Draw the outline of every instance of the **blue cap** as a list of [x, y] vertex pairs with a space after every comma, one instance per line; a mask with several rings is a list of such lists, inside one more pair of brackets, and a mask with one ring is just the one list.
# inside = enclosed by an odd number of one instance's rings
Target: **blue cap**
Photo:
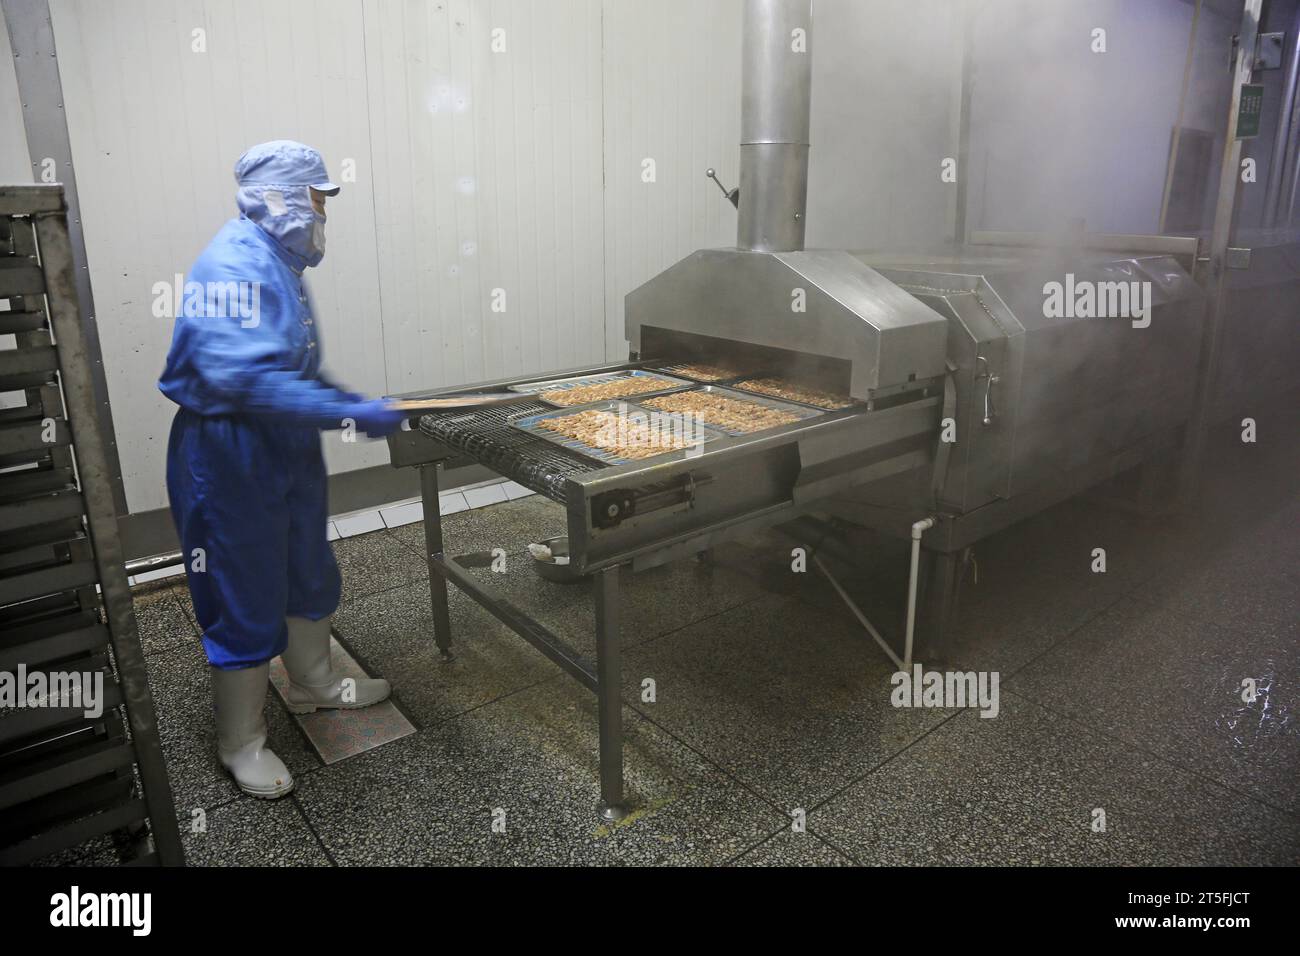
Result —
[[234, 174], [239, 185], [310, 186], [327, 195], [336, 195], [341, 189], [329, 180], [323, 159], [318, 151], [296, 141], [278, 140], [253, 146], [244, 153], [235, 165]]

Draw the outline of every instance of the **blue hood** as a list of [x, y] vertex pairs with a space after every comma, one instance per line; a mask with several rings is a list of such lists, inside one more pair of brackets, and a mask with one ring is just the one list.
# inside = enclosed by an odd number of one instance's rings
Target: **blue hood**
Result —
[[309, 190], [313, 187], [329, 195], [337, 194], [340, 188], [329, 181], [324, 162], [319, 152], [303, 144], [287, 140], [277, 140], [251, 147], [236, 163], [234, 172], [239, 188], [237, 203], [242, 213], [276, 241], [290, 256], [296, 271], [319, 264], [324, 254], [324, 215], [316, 213], [312, 205]]
[[316, 213], [312, 205], [308, 185], [289, 186], [256, 184], [240, 186], [236, 200], [240, 211], [273, 239], [288, 255], [295, 271], [302, 272], [304, 268], [318, 265], [324, 255], [324, 237], [323, 232], [326, 216]]

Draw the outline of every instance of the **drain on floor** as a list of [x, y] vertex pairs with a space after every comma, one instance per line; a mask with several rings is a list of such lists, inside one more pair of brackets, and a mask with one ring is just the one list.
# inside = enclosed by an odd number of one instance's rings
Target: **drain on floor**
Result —
[[[391, 699], [374, 706], [352, 710], [321, 710], [309, 714], [293, 716], [324, 763], [329, 765], [394, 741], [415, 732], [415, 728]], [[357, 678], [369, 676], [335, 638], [331, 637], [331, 660], [333, 668], [337, 673]], [[270, 680], [283, 703], [287, 677], [280, 659], [276, 658], [271, 663]]]

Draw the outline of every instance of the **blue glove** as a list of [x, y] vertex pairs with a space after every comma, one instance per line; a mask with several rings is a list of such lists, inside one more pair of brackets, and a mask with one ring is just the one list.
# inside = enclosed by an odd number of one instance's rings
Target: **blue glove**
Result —
[[361, 403], [367, 401], [367, 396], [363, 393], [352, 392], [342, 387], [339, 383], [323, 374], [318, 373], [316, 377], [318, 381], [327, 387], [339, 392], [348, 402], [357, 403]]
[[383, 400], [370, 400], [358, 404], [350, 416], [356, 421], [358, 428], [365, 432], [369, 438], [383, 438], [397, 431], [405, 420], [409, 417], [407, 413], [392, 408]]

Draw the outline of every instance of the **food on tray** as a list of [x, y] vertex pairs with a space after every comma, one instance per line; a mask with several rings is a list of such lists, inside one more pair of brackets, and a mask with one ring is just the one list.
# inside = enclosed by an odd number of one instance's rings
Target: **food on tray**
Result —
[[575, 406], [594, 402], [621, 398], [674, 387], [679, 384], [670, 380], [650, 375], [626, 376], [589, 385], [553, 389], [540, 392], [539, 397], [552, 404], [564, 406]]
[[671, 429], [661, 428], [643, 414], [620, 414], [609, 410], [590, 409], [570, 415], [542, 419], [535, 422], [537, 427], [626, 459], [644, 459], [692, 447], [696, 443]]
[[801, 420], [798, 415], [761, 404], [701, 391], [690, 391], [646, 399], [637, 403], [644, 407], [664, 412], [682, 414], [700, 414], [705, 425], [736, 432], [749, 433], [793, 423]]
[[672, 367], [671, 371], [682, 376], [700, 381], [713, 382], [735, 377], [741, 374], [740, 372], [717, 365], [705, 364], [686, 364]]
[[774, 397], [834, 410], [851, 407], [854, 403], [852, 399], [842, 395], [798, 385], [776, 378], [756, 378], [735, 383], [732, 387], [743, 389]]

